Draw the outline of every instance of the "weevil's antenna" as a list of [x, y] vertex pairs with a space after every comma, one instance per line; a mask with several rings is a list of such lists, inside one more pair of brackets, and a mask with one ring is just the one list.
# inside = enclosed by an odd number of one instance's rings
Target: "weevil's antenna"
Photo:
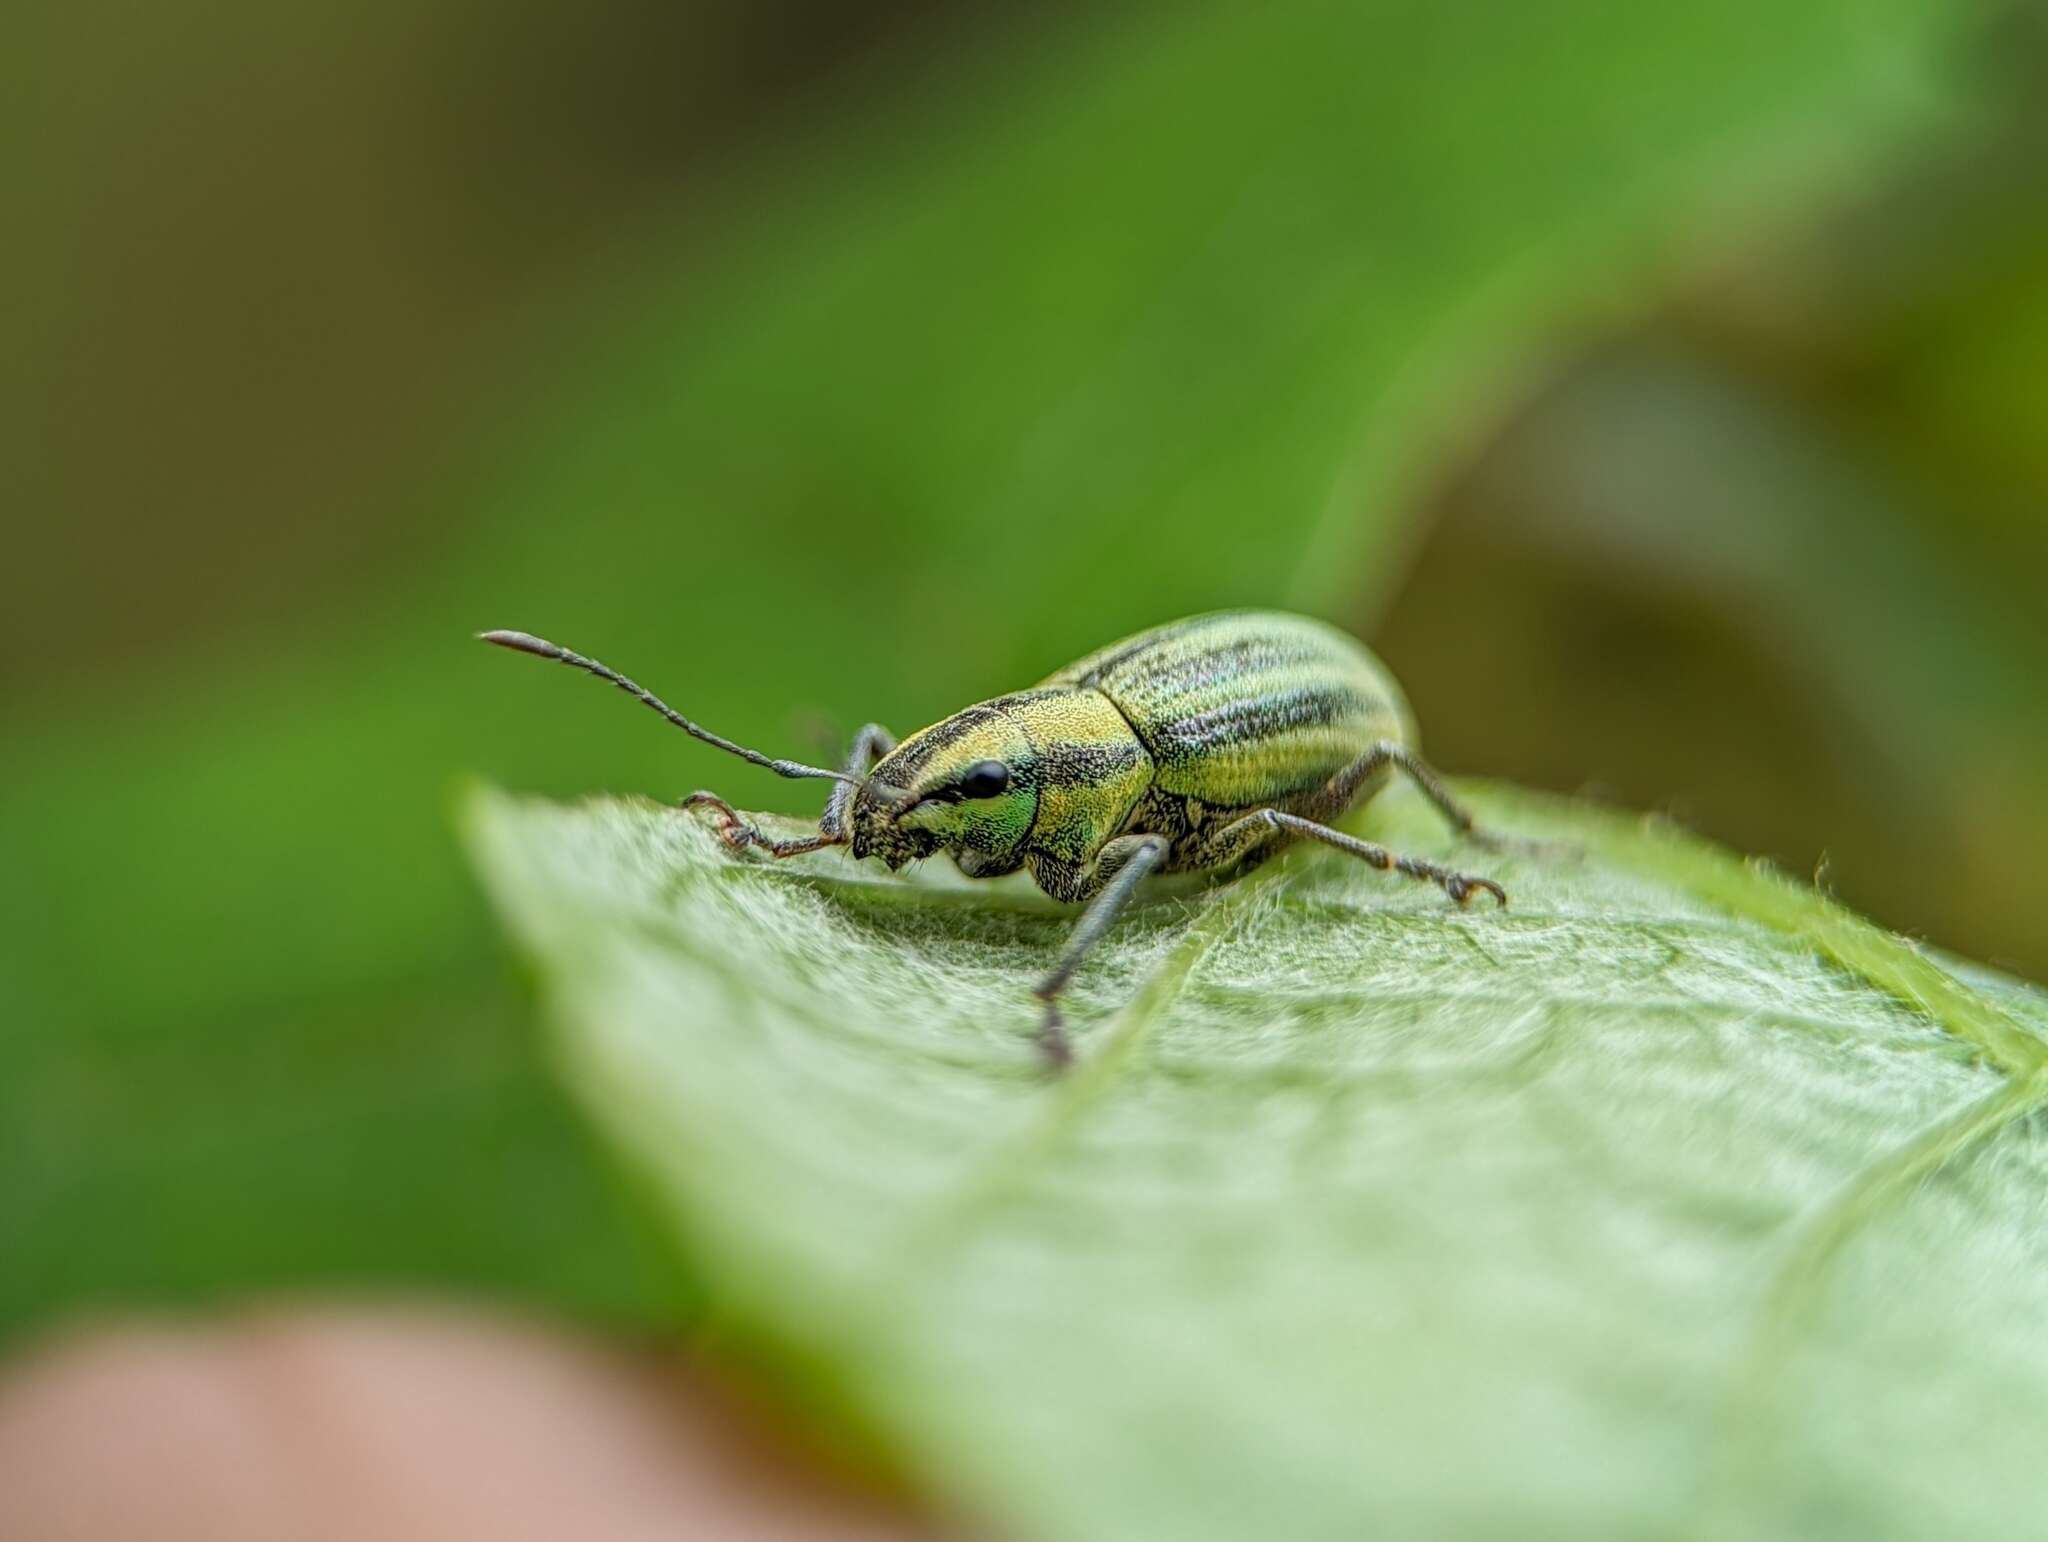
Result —
[[510, 630], [495, 630], [478, 633], [479, 640], [556, 661], [585, 671], [625, 691], [692, 736], [788, 779], [827, 779], [859, 785], [859, 779], [842, 772], [769, 757], [719, 736], [683, 716], [640, 685], [596, 660], [527, 633]]

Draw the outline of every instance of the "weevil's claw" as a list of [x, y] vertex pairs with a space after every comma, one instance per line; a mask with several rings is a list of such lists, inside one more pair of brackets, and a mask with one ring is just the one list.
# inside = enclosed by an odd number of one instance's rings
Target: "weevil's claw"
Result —
[[1037, 1037], [1037, 1044], [1048, 1069], [1056, 1074], [1064, 1071], [1072, 1064], [1073, 1056], [1071, 1044], [1064, 1030], [1062, 1017], [1055, 1001], [1047, 1000], [1044, 1004], [1045, 1009]]
[[757, 840], [757, 834], [726, 801], [711, 792], [700, 790], [690, 794], [682, 800], [679, 806], [685, 811], [700, 807], [710, 808], [717, 814], [719, 822], [718, 833], [721, 840], [731, 851], [739, 852]]
[[1461, 906], [1466, 905], [1475, 893], [1482, 890], [1492, 895], [1499, 908], [1506, 908], [1509, 902], [1505, 890], [1497, 883], [1487, 878], [1453, 874], [1444, 887], [1450, 897]]

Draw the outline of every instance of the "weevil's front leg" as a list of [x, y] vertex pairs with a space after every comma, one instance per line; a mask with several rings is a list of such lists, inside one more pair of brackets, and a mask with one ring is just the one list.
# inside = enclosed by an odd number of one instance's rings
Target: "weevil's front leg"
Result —
[[699, 807], [711, 808], [719, 817], [719, 838], [734, 852], [753, 846], [777, 858], [791, 857], [844, 843], [844, 837], [824, 834], [780, 839], [772, 838], [744, 820], [726, 801], [709, 791], [699, 790], [683, 798], [680, 807], [686, 810]]
[[1165, 836], [1153, 834], [1118, 837], [1103, 845], [1088, 873], [1085, 887], [1094, 894], [1055, 965], [1033, 990], [1045, 1009], [1039, 1035], [1039, 1046], [1049, 1064], [1059, 1069], [1071, 1062], [1072, 1050], [1063, 1028], [1057, 1001], [1079, 966], [1128, 903], [1139, 883], [1165, 861], [1171, 848]]
[[[681, 808], [708, 807], [718, 814], [720, 838], [735, 852], [753, 846], [777, 858], [790, 857], [845, 843], [845, 814], [855, 788], [849, 782], [836, 783], [816, 835], [775, 840], [744, 820], [725, 800], [707, 791], [697, 791], [682, 800]], [[893, 749], [896, 741], [885, 727], [871, 722], [856, 733], [843, 765], [848, 776], [863, 776], [878, 758]]]
[[[843, 770], [849, 776], [864, 777], [878, 760], [895, 748], [897, 742], [894, 735], [881, 724], [872, 722], [863, 726], [854, 737], [843, 764]], [[851, 782], [835, 783], [820, 823], [821, 833], [839, 840], [844, 840], [846, 815], [856, 788]]]
[[1488, 892], [1503, 908], [1509, 902], [1503, 888], [1491, 879], [1458, 873], [1422, 859], [1398, 855], [1388, 849], [1302, 817], [1273, 809], [1263, 809], [1239, 819], [1218, 832], [1213, 847], [1215, 865], [1222, 869], [1253, 855], [1263, 845], [1286, 834], [1311, 839], [1357, 857], [1376, 868], [1435, 883], [1462, 906], [1477, 892]]

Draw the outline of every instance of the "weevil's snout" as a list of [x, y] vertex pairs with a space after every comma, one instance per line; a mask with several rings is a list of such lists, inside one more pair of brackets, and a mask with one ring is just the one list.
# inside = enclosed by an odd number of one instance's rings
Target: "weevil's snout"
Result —
[[872, 775], [857, 788], [848, 815], [849, 844], [854, 858], [879, 857], [893, 870], [933, 854], [939, 847], [939, 839], [933, 832], [906, 826], [897, 821], [898, 812], [914, 804], [914, 795], [906, 789]]

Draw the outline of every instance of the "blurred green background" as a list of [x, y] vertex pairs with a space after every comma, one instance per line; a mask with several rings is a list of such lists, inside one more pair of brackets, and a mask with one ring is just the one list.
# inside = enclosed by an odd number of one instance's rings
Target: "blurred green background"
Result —
[[1189, 6], [411, 3], [218, 4], [194, 9], [38, 5], [11, 66], [12, 199], [0, 381], [8, 514], [0, 692], [0, 1335], [83, 1306], [323, 1282], [435, 1282], [638, 1322], [673, 1308], [662, 1265], [548, 1080], [522, 994], [453, 842], [448, 811], [465, 775], [563, 795], [719, 787], [744, 804], [801, 810], [816, 796], [719, 760], [588, 685], [472, 644], [478, 627], [521, 626], [598, 653], [738, 739], [808, 756], [871, 716], [906, 730], [1146, 623], [1220, 604], [1286, 605], [1326, 613], [1376, 642], [1407, 685], [1440, 764], [1660, 809], [1823, 881], [1892, 927], [2039, 979], [2048, 966], [2048, 27], [2035, 7], [1740, 2], [1684, 14], [1621, 4]]

